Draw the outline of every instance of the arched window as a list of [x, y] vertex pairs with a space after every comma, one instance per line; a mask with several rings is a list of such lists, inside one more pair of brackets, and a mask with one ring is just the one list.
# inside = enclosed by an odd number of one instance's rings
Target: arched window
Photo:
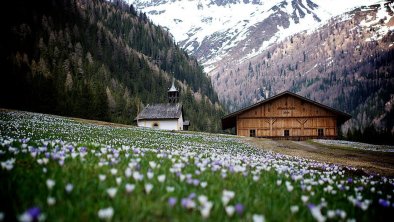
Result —
[[159, 124], [156, 122], [155, 121], [152, 125], [153, 128], [159, 128]]

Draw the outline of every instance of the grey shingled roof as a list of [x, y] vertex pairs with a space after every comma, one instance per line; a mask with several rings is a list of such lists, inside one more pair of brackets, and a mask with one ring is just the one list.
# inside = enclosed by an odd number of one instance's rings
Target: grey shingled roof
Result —
[[178, 119], [182, 114], [182, 105], [179, 103], [174, 104], [168, 103], [165, 103], [161, 104], [156, 104], [148, 105], [137, 115], [136, 120], [151, 119]]

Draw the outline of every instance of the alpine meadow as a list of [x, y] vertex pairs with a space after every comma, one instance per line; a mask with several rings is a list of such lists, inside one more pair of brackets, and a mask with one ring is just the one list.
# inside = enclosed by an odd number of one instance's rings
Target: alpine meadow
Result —
[[13, 0], [3, 2], [0, 22], [2, 27], [0, 48], [0, 221], [38, 222], [49, 221], [136, 221], [283, 222], [310, 221], [325, 222], [392, 221], [394, 217], [394, 0], [108, 0]]

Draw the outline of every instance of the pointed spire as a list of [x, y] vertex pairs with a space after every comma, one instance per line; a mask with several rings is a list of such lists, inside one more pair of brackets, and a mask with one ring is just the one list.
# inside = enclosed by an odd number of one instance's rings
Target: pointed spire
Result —
[[178, 91], [175, 86], [175, 78], [173, 78], [172, 83], [172, 85], [170, 89], [169, 88], [169, 92], [173, 92]]
[[168, 102], [171, 103], [178, 103], [179, 99], [179, 92], [177, 88], [175, 86], [175, 78], [173, 78], [172, 85], [170, 89], [168, 91]]

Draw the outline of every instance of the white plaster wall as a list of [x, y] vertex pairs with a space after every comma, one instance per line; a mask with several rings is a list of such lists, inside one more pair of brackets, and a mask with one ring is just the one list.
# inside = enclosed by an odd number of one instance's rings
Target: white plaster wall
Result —
[[178, 130], [183, 130], [183, 121], [182, 114], [178, 120]]
[[156, 123], [158, 123], [158, 129], [169, 130], [182, 130], [183, 128], [183, 122], [179, 126], [179, 119], [182, 119], [182, 117], [178, 119], [166, 120], [156, 120], [158, 121], [152, 120], [139, 120], [137, 124], [138, 124], [139, 127], [146, 127], [153, 128], [153, 124]]

